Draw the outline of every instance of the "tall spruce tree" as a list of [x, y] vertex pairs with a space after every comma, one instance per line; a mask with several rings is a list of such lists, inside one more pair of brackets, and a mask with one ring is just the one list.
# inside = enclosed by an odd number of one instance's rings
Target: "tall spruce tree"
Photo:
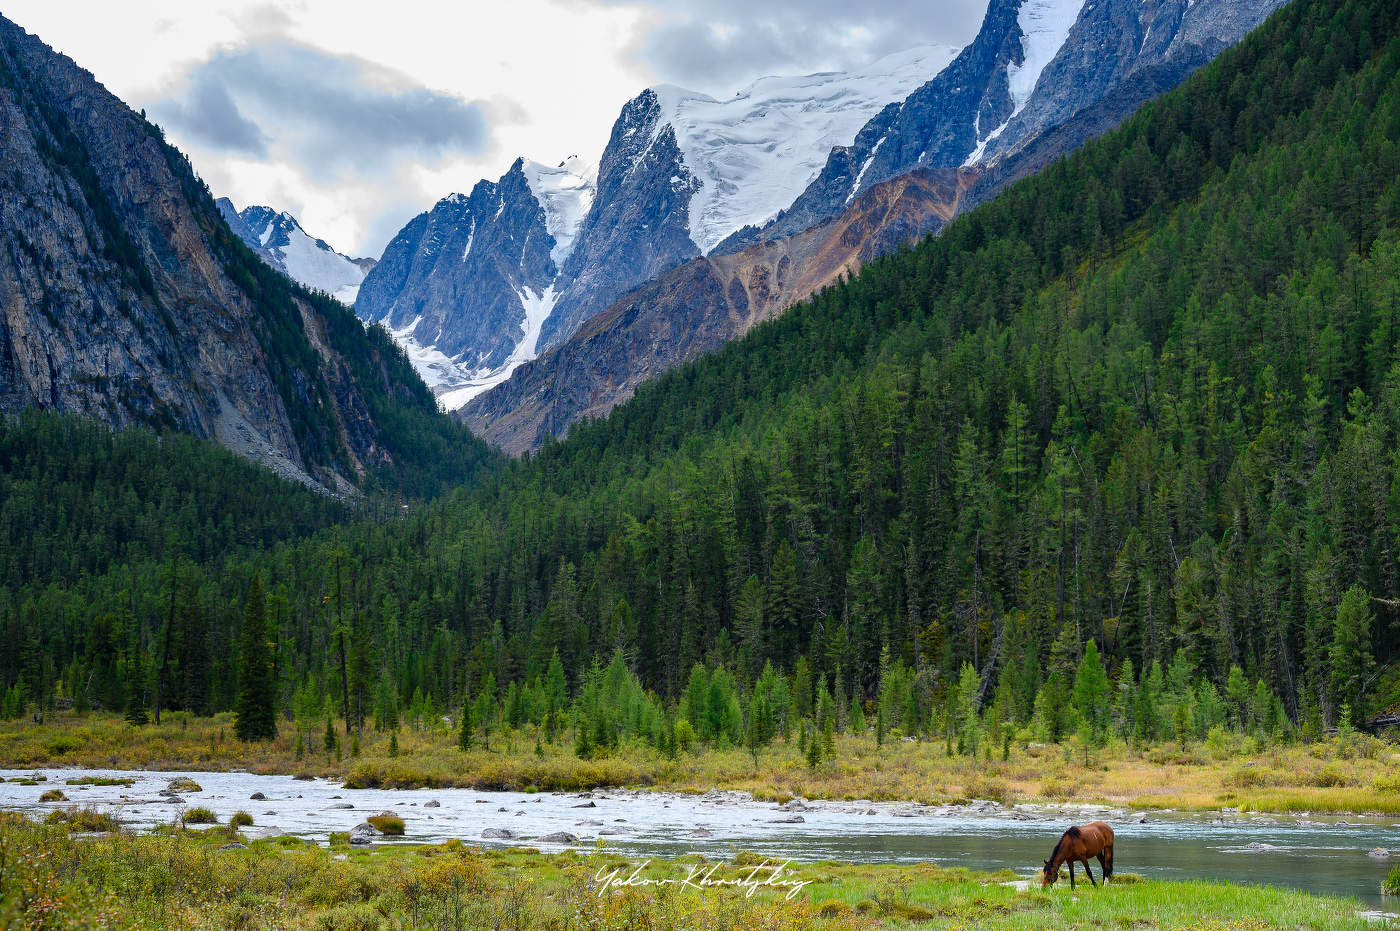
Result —
[[275, 684], [266, 618], [266, 601], [259, 574], [255, 574], [248, 589], [243, 629], [240, 639], [239, 664], [239, 688], [236, 709], [235, 734], [241, 740], [249, 741], [275, 738], [277, 732]]

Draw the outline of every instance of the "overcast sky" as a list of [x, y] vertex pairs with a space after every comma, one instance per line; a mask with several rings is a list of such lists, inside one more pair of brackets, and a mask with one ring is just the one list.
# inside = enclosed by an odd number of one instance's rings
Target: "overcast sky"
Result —
[[401, 225], [444, 195], [502, 175], [516, 155], [554, 163], [574, 153], [596, 161], [621, 106], [648, 84], [671, 83], [726, 97], [758, 76], [856, 68], [893, 51], [925, 44], [966, 45], [980, 24], [987, 0], [581, 0], [467, 0], [453, 4], [430, 0], [305, 0], [267, 4], [207, 0], [9, 0], [3, 13], [94, 73], [112, 92], [162, 125], [217, 194], [228, 194], [240, 208], [256, 202], [291, 211], [309, 231], [349, 254], [376, 256]]

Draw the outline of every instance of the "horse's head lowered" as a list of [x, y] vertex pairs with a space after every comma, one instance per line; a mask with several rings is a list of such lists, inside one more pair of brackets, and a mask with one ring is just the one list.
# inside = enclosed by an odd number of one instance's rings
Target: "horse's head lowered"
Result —
[[1054, 883], [1058, 877], [1058, 868], [1053, 868], [1053, 860], [1046, 860], [1043, 865], [1042, 888], [1048, 887]]

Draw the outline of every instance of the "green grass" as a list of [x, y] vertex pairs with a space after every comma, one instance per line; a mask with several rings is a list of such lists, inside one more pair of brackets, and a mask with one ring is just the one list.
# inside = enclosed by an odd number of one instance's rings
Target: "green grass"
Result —
[[60, 789], [50, 789], [41, 794], [39, 800], [41, 803], [46, 802], [64, 802], [68, 801], [66, 795]]
[[231, 815], [228, 824], [231, 829], [235, 829], [240, 827], [253, 826], [254, 820], [250, 813], [240, 810]]
[[[639, 864], [603, 849], [547, 855], [528, 849], [485, 851], [453, 841], [441, 845], [325, 849], [286, 838], [255, 839], [246, 850], [222, 850], [223, 832], [180, 832], [71, 840], [63, 825], [42, 825], [0, 812], [0, 846], [8, 866], [0, 875], [0, 927], [66, 928], [96, 923], [112, 928], [547, 928], [828, 929], [919, 928], [1030, 931], [1049, 928], [1216, 929], [1368, 929], [1355, 901], [1260, 887], [1122, 880], [1103, 888], [1020, 888], [1011, 873], [987, 874], [934, 866], [858, 865], [830, 862], [791, 865], [783, 875], [806, 884], [788, 901], [785, 887], [762, 889], [745, 898], [742, 888], [627, 887], [604, 884], [599, 877], [629, 875]], [[712, 866], [697, 855], [646, 865], [645, 878], [675, 879]], [[717, 878], [742, 879], [761, 866], [764, 858], [743, 852], [715, 868]]]

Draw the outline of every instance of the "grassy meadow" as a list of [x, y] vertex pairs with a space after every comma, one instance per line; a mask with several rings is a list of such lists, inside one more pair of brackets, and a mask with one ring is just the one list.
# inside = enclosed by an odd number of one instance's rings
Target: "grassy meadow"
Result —
[[[601, 929], [871, 929], [875, 928], [1020, 929], [1111, 927], [1142, 929], [1340, 929], [1372, 927], [1355, 902], [1282, 890], [1213, 884], [1150, 882], [1125, 874], [1106, 887], [1070, 890], [1064, 882], [1049, 890], [1014, 882], [1011, 874], [981, 874], [929, 865], [875, 866], [828, 862], [792, 865], [778, 878], [803, 884], [789, 897], [790, 886], [766, 885], [746, 896], [746, 886], [698, 886], [703, 877], [724, 882], [762, 881], [774, 876], [763, 860], [743, 852], [721, 865], [695, 857], [642, 865], [601, 849], [544, 856], [530, 849], [483, 850], [456, 843], [417, 847], [323, 848], [288, 838], [249, 840], [228, 828], [194, 831], [176, 828], [145, 835], [73, 833], [91, 827], [80, 821], [35, 824], [15, 814], [0, 813], [0, 926], [35, 928], [275, 928], [350, 931], [386, 928]], [[692, 878], [690, 884], [621, 885], [606, 880], [634, 875], [651, 880]]]

